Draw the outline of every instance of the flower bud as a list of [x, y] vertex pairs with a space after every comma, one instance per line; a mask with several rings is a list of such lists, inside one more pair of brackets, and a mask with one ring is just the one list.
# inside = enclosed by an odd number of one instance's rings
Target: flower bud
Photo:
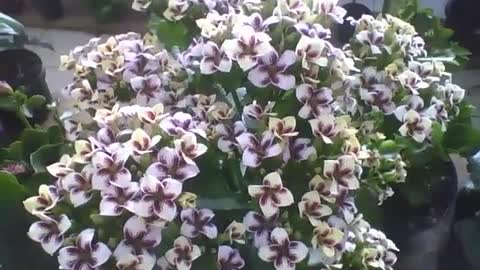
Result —
[[178, 202], [183, 209], [191, 208], [195, 208], [196, 207], [196, 203], [197, 197], [195, 194], [188, 192], [183, 192], [178, 199]]
[[8, 83], [4, 81], [0, 81], [0, 95], [8, 95], [13, 93], [13, 89], [11, 87]]

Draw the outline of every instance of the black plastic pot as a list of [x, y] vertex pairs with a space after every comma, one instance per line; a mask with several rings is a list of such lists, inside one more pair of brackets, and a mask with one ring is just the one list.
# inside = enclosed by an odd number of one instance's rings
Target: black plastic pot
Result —
[[32, 0], [32, 1], [34, 5], [37, 9], [44, 17], [45, 18], [49, 20], [55, 20], [60, 18], [63, 17], [64, 13], [64, 7], [62, 1], [63, 0]]
[[[352, 3], [344, 4], [343, 8], [347, 11], [345, 18], [352, 17], [355, 19], [359, 19], [363, 14], [369, 15], [373, 14], [371, 10], [366, 6], [362, 4], [356, 3], [355, 1]], [[355, 30], [355, 27], [351, 25], [349, 21], [345, 20], [343, 24], [338, 25], [338, 39], [341, 44], [345, 44], [349, 42], [353, 35]]]
[[[454, 221], [456, 204], [456, 199], [458, 191], [458, 181], [456, 171], [452, 162], [444, 163], [445, 175], [436, 181], [431, 181], [432, 198], [428, 205], [413, 207], [401, 192], [396, 192], [396, 195], [385, 202], [384, 209], [385, 220], [384, 221], [384, 230], [388, 237], [395, 242], [400, 250], [398, 257], [398, 261], [394, 268], [398, 270], [440, 270], [441, 258], [445, 251], [452, 232], [452, 226]], [[425, 181], [425, 179], [410, 179], [406, 181]]]
[[[0, 51], [0, 80], [5, 81], [14, 89], [23, 88], [27, 96], [38, 95], [42, 95], [47, 98], [47, 102], [51, 102], [51, 95], [45, 80], [45, 73], [41, 59], [33, 52], [23, 49]], [[5, 133], [0, 138], [0, 144], [7, 144], [17, 137], [17, 133], [23, 129], [24, 127], [12, 113], [0, 110], [0, 130]], [[45, 106], [43, 109], [35, 110], [33, 114], [32, 124], [39, 123], [43, 123], [49, 114]]]

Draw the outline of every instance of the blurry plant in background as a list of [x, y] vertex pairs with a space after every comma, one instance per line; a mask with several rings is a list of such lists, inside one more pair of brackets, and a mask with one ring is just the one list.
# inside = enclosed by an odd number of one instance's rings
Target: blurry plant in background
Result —
[[94, 13], [97, 19], [101, 23], [116, 22], [120, 21], [125, 18], [126, 15], [129, 10], [130, 6], [130, 0], [86, 0], [88, 5]]

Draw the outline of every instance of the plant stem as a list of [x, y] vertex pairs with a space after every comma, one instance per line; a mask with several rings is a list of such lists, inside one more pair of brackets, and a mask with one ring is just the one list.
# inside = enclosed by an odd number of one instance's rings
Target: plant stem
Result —
[[230, 92], [232, 95], [235, 105], [237, 109], [238, 113], [242, 113], [243, 107], [241, 102], [236, 92], [236, 90], [230, 90]]
[[23, 125], [27, 128], [32, 128], [31, 124], [30, 123], [26, 117], [25, 118], [24, 112], [23, 114], [19, 108], [18, 110], [17, 108], [16, 113], [17, 116]]

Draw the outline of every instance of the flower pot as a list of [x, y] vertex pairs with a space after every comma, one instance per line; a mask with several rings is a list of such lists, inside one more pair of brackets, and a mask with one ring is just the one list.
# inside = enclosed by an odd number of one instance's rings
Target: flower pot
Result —
[[[396, 192], [393, 198], [388, 199], [385, 203], [384, 207], [385, 225], [384, 231], [397, 245], [400, 251], [395, 269], [402, 270], [436, 270], [440, 269], [440, 260], [446, 248], [451, 235], [453, 222], [455, 216], [456, 200], [458, 189], [457, 185], [458, 181], [456, 172], [453, 163], [450, 162], [443, 164], [444, 172], [436, 181], [428, 181], [431, 183], [431, 199], [429, 203], [418, 206], [412, 206], [402, 192]], [[419, 178], [411, 178], [406, 181], [419, 181]], [[431, 169], [428, 174], [435, 174]]]
[[[355, 1], [352, 3], [344, 4], [343, 8], [348, 12], [345, 18], [352, 17], [355, 19], [359, 19], [363, 15], [373, 15], [372, 11], [366, 6], [362, 4], [356, 3]], [[348, 43], [353, 35], [356, 28], [349, 23], [351, 22], [346, 19], [342, 25], [338, 25], [338, 40], [342, 45]]]
[[51, 20], [55, 20], [60, 18], [63, 17], [64, 13], [64, 7], [62, 1], [63, 0], [34, 0], [36, 1], [32, 1], [34, 5], [38, 10], [44, 17], [46, 19]]
[[[6, 81], [13, 89], [17, 89], [23, 87], [27, 96], [37, 95], [41, 95], [46, 98], [48, 103], [51, 102], [51, 96], [45, 78], [45, 73], [41, 59], [34, 53], [25, 49], [17, 49], [15, 50], [8, 50], [0, 52], [0, 59], [3, 59], [0, 63], [0, 81]], [[41, 123], [46, 119], [48, 112], [45, 108], [39, 110], [35, 110], [33, 113], [32, 123]]]

